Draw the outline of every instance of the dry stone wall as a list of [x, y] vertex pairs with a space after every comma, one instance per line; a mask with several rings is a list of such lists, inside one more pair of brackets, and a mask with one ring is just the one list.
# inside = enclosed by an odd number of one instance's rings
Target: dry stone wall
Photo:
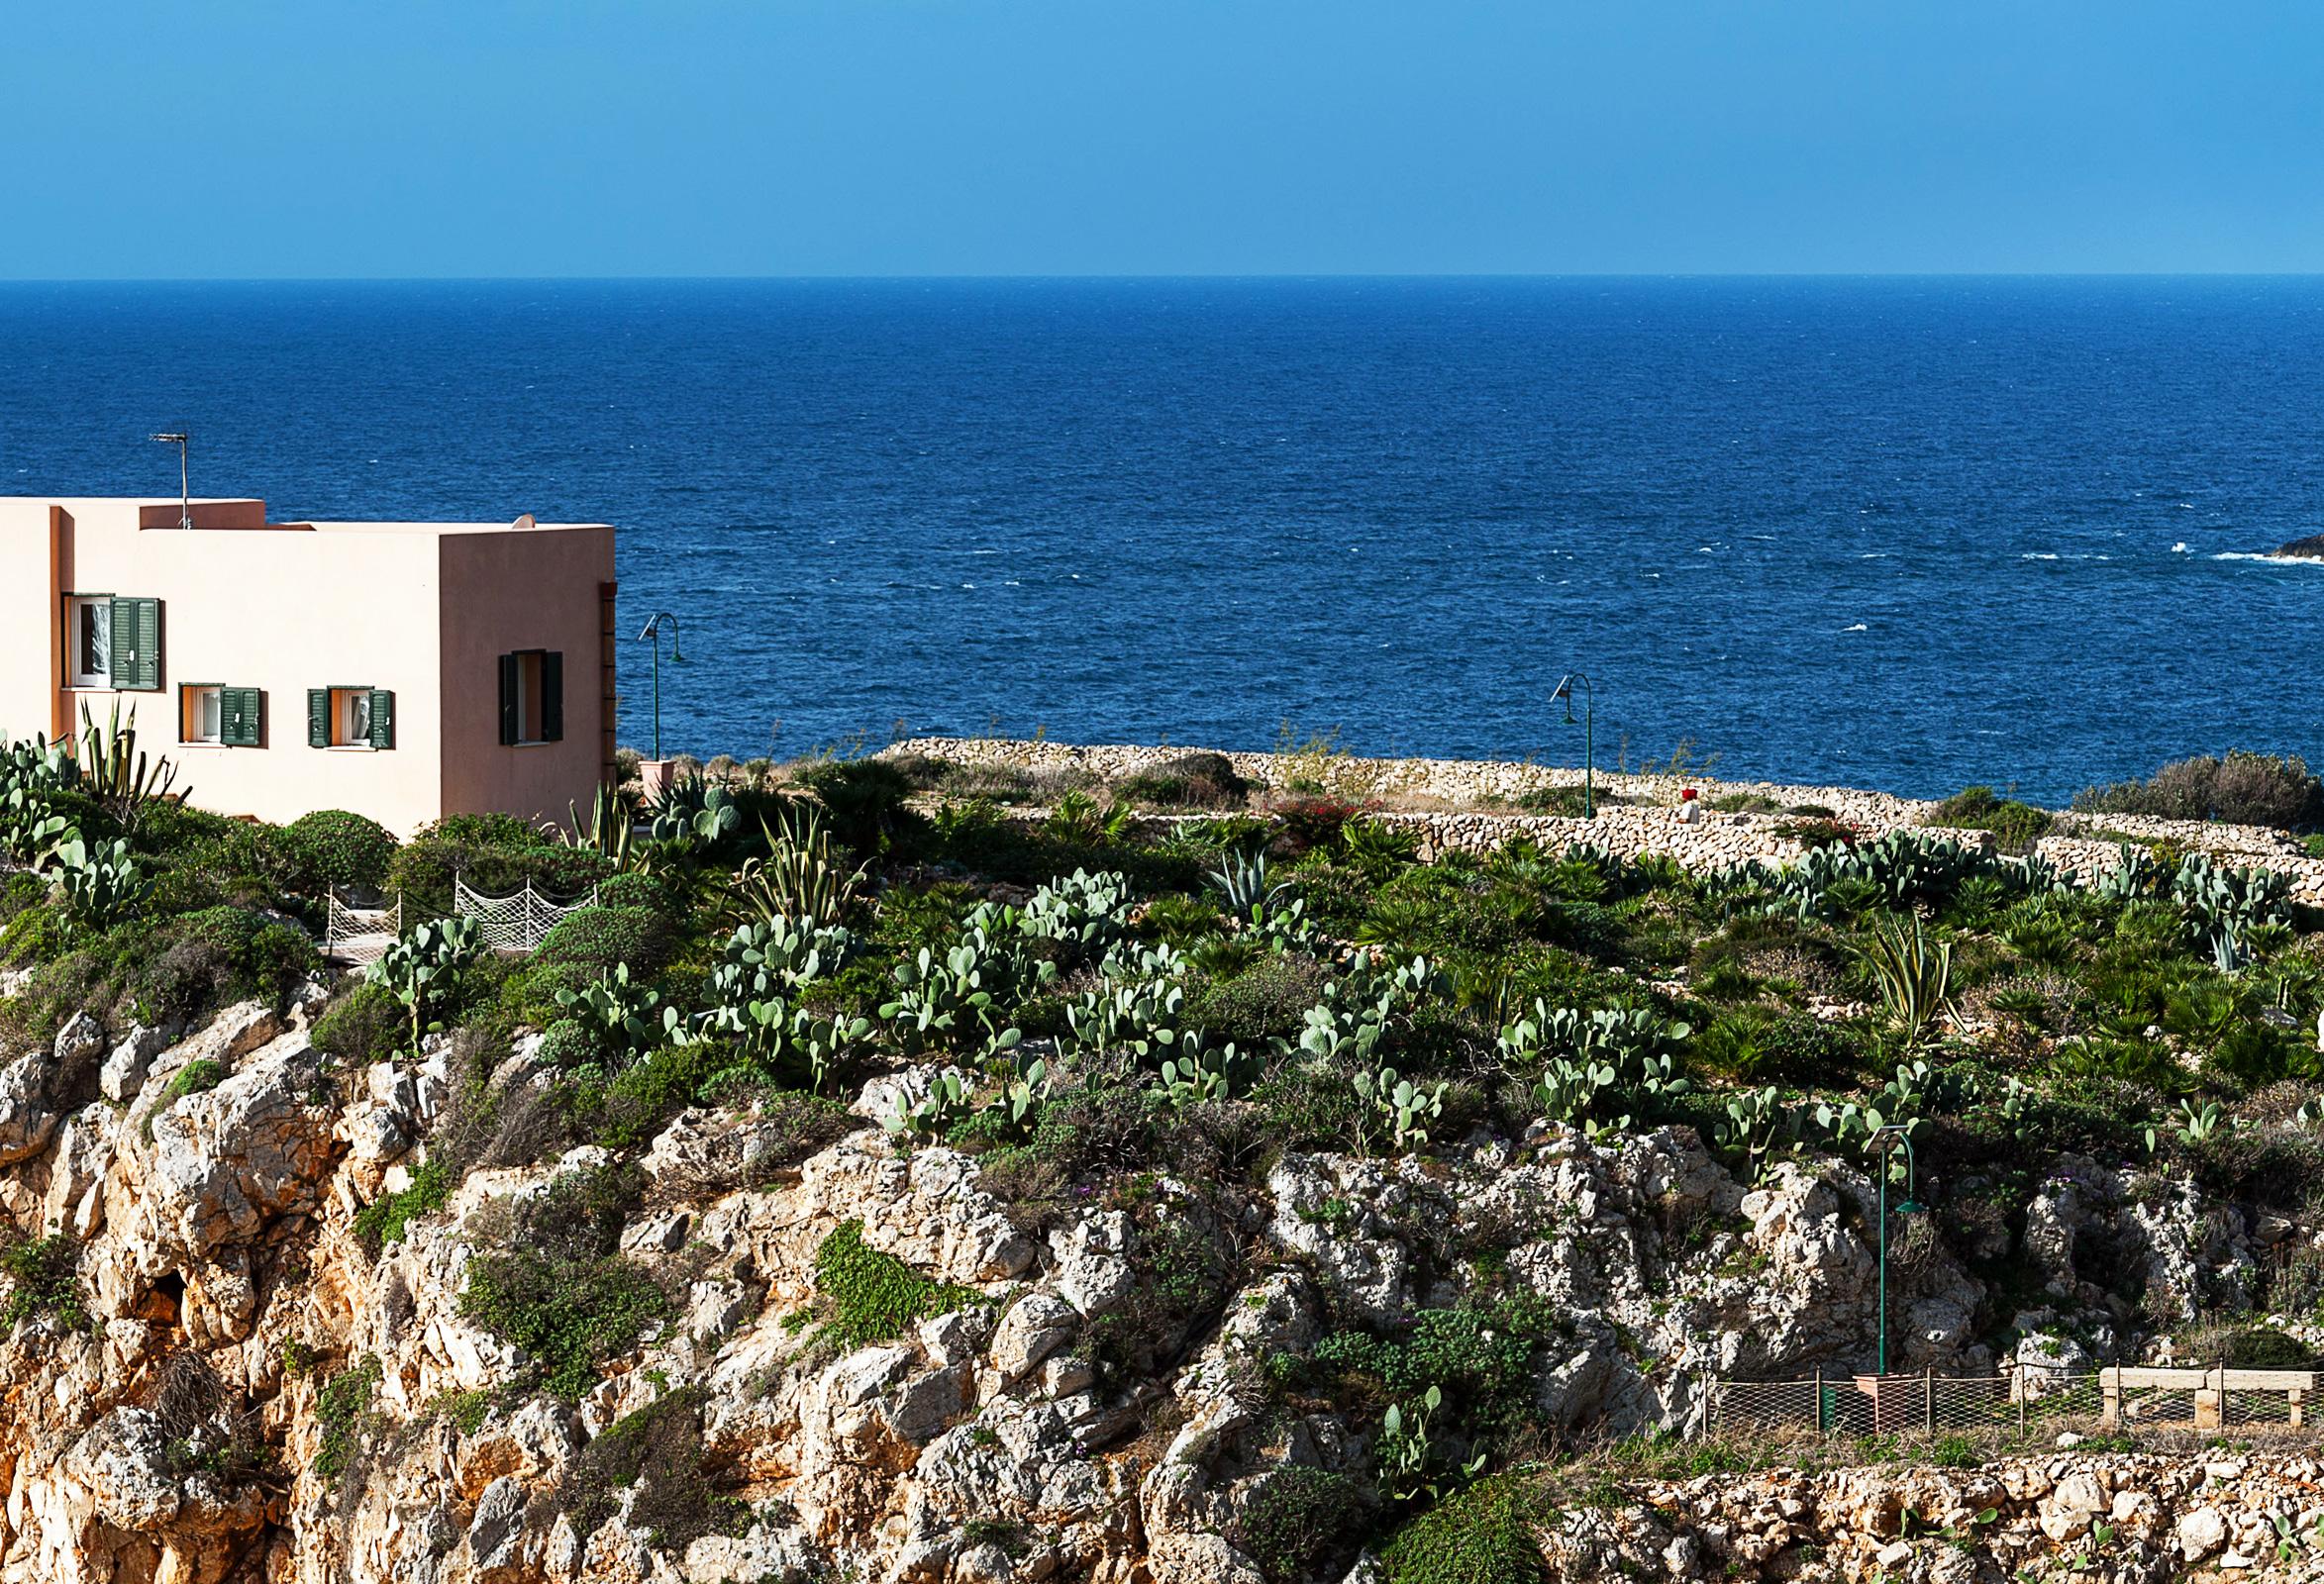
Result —
[[[1870, 839], [1899, 829], [1977, 844], [1991, 842], [1988, 833], [1930, 827], [1937, 803], [1852, 788], [1719, 780], [1711, 777], [1600, 773], [1595, 784], [1608, 799], [1591, 819], [1513, 812], [1509, 807], [1530, 792], [1583, 785], [1580, 771], [1518, 762], [1436, 759], [1368, 759], [1297, 753], [1227, 752], [1239, 775], [1278, 793], [1300, 778], [1318, 778], [1330, 793], [1373, 806], [1375, 818], [1420, 832], [1426, 856], [1449, 850], [1488, 851], [1521, 835], [1551, 847], [1587, 841], [1628, 859], [1662, 854], [1698, 873], [1752, 860], [1774, 864], [1795, 861], [1806, 849], [1780, 830], [1800, 817], [1785, 812], [1720, 813], [1705, 809], [1698, 824], [1680, 819], [1680, 791], [1693, 786], [1705, 804], [1733, 795], [1764, 797], [1781, 809], [1818, 808]], [[2290, 877], [2296, 898], [2324, 906], [2324, 858], [2309, 857], [2297, 841], [2276, 830], [2224, 824], [2108, 815], [2101, 820], [2062, 816], [2059, 830], [2035, 843], [2039, 857], [2089, 880], [2117, 866], [2121, 842], [2099, 832], [2170, 842], [2236, 867], [2263, 866]], [[1190, 752], [1212, 750], [1166, 745], [1072, 745], [1040, 741], [983, 739], [913, 739], [892, 745], [888, 754], [1020, 769], [1067, 783], [1075, 777], [1114, 781], [1141, 774]]]

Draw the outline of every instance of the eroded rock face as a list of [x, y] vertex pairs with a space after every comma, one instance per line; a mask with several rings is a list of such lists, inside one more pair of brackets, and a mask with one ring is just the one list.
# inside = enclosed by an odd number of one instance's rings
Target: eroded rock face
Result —
[[[309, 1046], [300, 1019], [245, 1006], [164, 1049], [139, 1034], [17, 1058], [16, 1157], [0, 1176], [0, 1206], [70, 1233], [98, 1326], [83, 1333], [39, 1316], [0, 1344], [0, 1584], [381, 1578], [444, 1583], [853, 1576], [877, 1584], [1091, 1579], [1107, 1584], [1199, 1584], [1261, 1576], [1236, 1543], [1257, 1492], [1287, 1467], [1370, 1478], [1378, 1420], [1272, 1395], [1268, 1382], [1351, 1329], [1400, 1335], [1421, 1311], [1522, 1301], [1542, 1336], [1527, 1390], [1544, 1433], [1685, 1427], [1696, 1419], [1702, 1375], [1844, 1371], [1866, 1363], [1875, 1306], [1871, 1183], [1843, 1164], [1780, 1163], [1758, 1182], [1738, 1181], [1681, 1129], [1601, 1141], [1543, 1126], [1521, 1143], [1479, 1138], [1435, 1159], [1285, 1153], [1256, 1190], [1148, 1178], [1137, 1195], [1021, 1222], [988, 1189], [976, 1157], [939, 1146], [902, 1155], [869, 1126], [792, 1159], [782, 1127], [754, 1113], [687, 1113], [641, 1157], [648, 1202], [620, 1234], [620, 1252], [662, 1283], [667, 1314], [576, 1403], [521, 1389], [530, 1361], [461, 1309], [479, 1246], [509, 1226], [509, 1207], [606, 1159], [592, 1147], [532, 1167], [475, 1169], [376, 1253], [354, 1236], [356, 1212], [413, 1181], [446, 1099], [444, 1053], [335, 1075]], [[1801, 1507], [1782, 1527], [1701, 1497], [1701, 1522], [1633, 1531], [1576, 1516], [1569, 1550], [1637, 1556], [1646, 1576], [1747, 1576], [1802, 1534], [1907, 1497], [1838, 1475], [1767, 1497]], [[2106, 1183], [2076, 1168], [2049, 1198], [2067, 1306], [2089, 1300], [2078, 1259], [2105, 1240], [2153, 1248], [2162, 1281], [2178, 1281], [2180, 1244], [2203, 1282], [2235, 1263], [2242, 1230], [2161, 1190]], [[818, 1339], [816, 1252], [849, 1222], [867, 1246], [974, 1297], [852, 1351]], [[644, 1491], [593, 1472], [629, 1417], [674, 1402], [690, 1417], [703, 1490], [745, 1505], [676, 1535]], [[1991, 1367], [1971, 1344], [1987, 1295], [1941, 1246], [1891, 1267], [1896, 1342], [1912, 1367]], [[2217, 1538], [2180, 1489], [2054, 1479], [2023, 1502], [2043, 1544], [2125, 1513], [2177, 1550], [2242, 1543], [2232, 1515]], [[162, 1389], [191, 1358], [217, 1403], [190, 1433]], [[1190, 1267], [1224, 1275], [1226, 1289], [1181, 1314], [1164, 1297]], [[218, 1451], [236, 1424], [273, 1450], [256, 1478]], [[1985, 1498], [1956, 1475], [1936, 1511]], [[533, 1080], [521, 1058], [500, 1075], [511, 1092]], [[205, 1060], [215, 1084], [177, 1084]]]

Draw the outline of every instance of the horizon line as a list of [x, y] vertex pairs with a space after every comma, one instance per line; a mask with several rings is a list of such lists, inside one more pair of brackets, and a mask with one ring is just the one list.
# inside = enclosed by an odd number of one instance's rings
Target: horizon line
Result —
[[426, 284], [749, 284], [1212, 282], [1623, 281], [1845, 281], [2103, 280], [2303, 280], [2324, 278], [2324, 268], [2312, 270], [1944, 270], [1512, 271], [1478, 270], [1434, 271], [951, 272], [715, 274], [711, 273], [93, 276], [0, 276], [0, 288], [30, 286], [379, 285]]

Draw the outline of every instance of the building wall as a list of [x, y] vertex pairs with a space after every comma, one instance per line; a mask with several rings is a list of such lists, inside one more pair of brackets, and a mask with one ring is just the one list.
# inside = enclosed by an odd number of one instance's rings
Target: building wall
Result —
[[[405, 835], [448, 812], [507, 811], [531, 819], [564, 816], [569, 802], [585, 801], [601, 775], [599, 586], [614, 577], [611, 528], [441, 533], [415, 525], [265, 526], [257, 503], [196, 503], [196, 530], [139, 529], [140, 517], [176, 524], [176, 501], [0, 499], [0, 734], [27, 738], [85, 705], [102, 722], [115, 701], [135, 710], [142, 749], [169, 753], [196, 806], [282, 823], [319, 808], [350, 808]], [[65, 592], [157, 598], [161, 603], [161, 691], [59, 691]], [[557, 743], [504, 748], [499, 742], [497, 656], [519, 648], [560, 649], [565, 657], [564, 737]], [[397, 739], [392, 749], [315, 748], [307, 743], [307, 689], [361, 685], [394, 691]], [[262, 689], [263, 746], [230, 747], [181, 742], [178, 688], [191, 683]], [[51, 506], [62, 509], [61, 565], [51, 573]]]
[[[505, 811], [531, 819], [564, 821], [574, 804], [584, 810], [602, 775], [604, 718], [599, 590], [614, 580], [614, 532], [608, 527], [532, 529], [522, 534], [449, 536], [443, 539], [442, 717], [448, 749], [443, 762], [442, 805], [446, 812]], [[556, 742], [509, 746], [499, 743], [499, 656], [523, 649], [548, 649], [563, 655], [563, 735]]]

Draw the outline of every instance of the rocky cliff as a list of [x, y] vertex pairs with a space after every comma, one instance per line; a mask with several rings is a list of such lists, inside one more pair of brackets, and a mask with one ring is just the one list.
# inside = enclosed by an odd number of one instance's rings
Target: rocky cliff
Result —
[[[1546, 1125], [1519, 1142], [1480, 1136], [1434, 1158], [1282, 1153], [1247, 1193], [1154, 1168], [1130, 1198], [1083, 1206], [992, 1192], [976, 1158], [937, 1145], [902, 1154], [868, 1119], [933, 1077], [926, 1068], [874, 1080], [848, 1117], [808, 1129], [777, 1109], [689, 1109], [623, 1174], [593, 1145], [532, 1167], [477, 1166], [398, 1227], [363, 1207], [404, 1202], [479, 1102], [519, 1097], [544, 1076], [530, 1036], [463, 1095], [463, 1046], [437, 1036], [424, 1057], [337, 1070], [308, 1038], [317, 986], [281, 1012], [245, 1003], [185, 1038], [137, 1027], [112, 1041], [87, 1018], [0, 1070], [0, 1210], [54, 1237], [46, 1281], [22, 1280], [0, 1355], [0, 1577], [9, 1583], [568, 1579], [1259, 1581], [1334, 1553], [1331, 1535], [1284, 1539], [1285, 1491], [1310, 1471], [1367, 1485], [1380, 1427], [1298, 1389], [1329, 1327], [1411, 1331], [1483, 1292], [1547, 1344], [1522, 1381], [1519, 1413], [1535, 1450], [1696, 1422], [1704, 1372], [1762, 1374], [1854, 1354], [1873, 1316], [1869, 1183], [1847, 1164], [1787, 1162], [1747, 1188], [1682, 1129], [1592, 1138]], [[1675, 1577], [1746, 1575], [1801, 1539], [1822, 1545], [1829, 1577], [1899, 1576], [1910, 1525], [1961, 1530], [2012, 1559], [2067, 1553], [2098, 1514], [2142, 1556], [2273, 1544], [2239, 1508], [2208, 1519], [2186, 1468], [2124, 1463], [1976, 1473], [1778, 1475], [1637, 1489], [1622, 1506], [1543, 1514], [1526, 1528], [1561, 1577], [1626, 1567]], [[477, 1263], [537, 1253], [602, 1217], [597, 1272], [633, 1271], [665, 1299], [628, 1350], [559, 1388], [476, 1315]], [[2126, 1197], [2110, 1172], [2057, 1178], [2033, 1217], [2060, 1276], [2049, 1299], [2081, 1310], [2072, 1243], [2101, 1238], [2138, 1282], [2187, 1304], [2250, 1257], [2248, 1241], [2186, 1195]], [[1909, 1363], [1991, 1369], [1968, 1338], [1993, 1297], [1940, 1246], [1895, 1277]], [[591, 1295], [532, 1294], [585, 1329], [620, 1301], [614, 1283]], [[1221, 1300], [1189, 1308], [1188, 1266], [1219, 1271]], [[1965, 1579], [1966, 1551], [1935, 1549], [1924, 1576]], [[1458, 1468], [1465, 1444], [1428, 1447], [1432, 1468]], [[2311, 1491], [2313, 1468], [2272, 1476]]]

